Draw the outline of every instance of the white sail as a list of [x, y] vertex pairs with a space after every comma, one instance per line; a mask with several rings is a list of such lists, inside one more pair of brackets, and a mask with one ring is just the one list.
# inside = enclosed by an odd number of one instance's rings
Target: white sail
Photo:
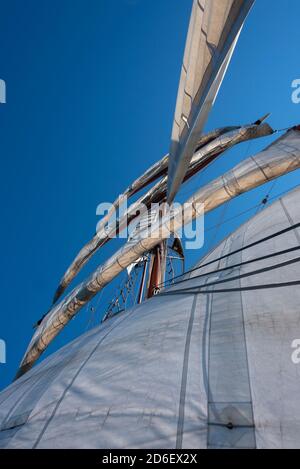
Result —
[[[183, 210], [180, 206], [171, 215], [160, 220], [152, 227], [151, 233], [142, 239], [138, 239], [136, 243], [129, 242], [117, 252], [106, 262], [97, 269], [90, 277], [76, 288], [60, 303], [51, 309], [42, 321], [35, 333], [22, 360], [18, 374], [21, 375], [29, 369], [40, 356], [54, 338], [77, 313], [80, 309], [123, 270], [162, 241], [170, 236], [170, 232], [176, 232], [184, 225], [189, 223], [200, 215], [208, 212], [237, 196], [284, 174], [300, 168], [300, 126], [290, 130], [263, 151], [245, 160], [231, 170], [200, 189], [186, 202], [190, 210]], [[197, 208], [199, 203], [203, 209], [199, 213]]]
[[169, 203], [173, 200], [181, 184], [195, 149], [197, 140], [202, 131], [209, 112], [213, 104], [227, 69], [239, 35], [245, 19], [255, 0], [194, 0], [186, 45], [183, 62], [173, 125], [168, 174], [168, 197]]
[[[300, 448], [300, 413], [299, 368], [292, 360], [292, 344], [300, 328], [300, 263], [299, 259], [300, 229], [300, 187], [261, 212], [229, 236], [195, 266], [199, 269], [187, 275], [179, 288], [192, 291], [178, 295], [179, 285], [174, 285], [167, 292], [108, 320], [56, 352], [0, 393], [0, 448], [153, 448], [157, 449], [222, 448]], [[225, 281], [218, 285], [202, 285]]]

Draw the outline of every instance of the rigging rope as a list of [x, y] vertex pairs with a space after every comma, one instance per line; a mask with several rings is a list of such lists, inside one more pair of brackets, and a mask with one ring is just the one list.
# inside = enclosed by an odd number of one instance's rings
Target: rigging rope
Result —
[[[249, 277], [277, 269], [280, 269], [289, 265], [296, 263], [300, 261], [300, 257], [299, 257], [277, 264], [252, 271], [232, 277], [220, 279], [213, 282], [203, 284], [199, 286], [193, 287], [188, 288], [180, 290], [169, 290], [171, 291], [161, 293], [161, 295], [167, 295], [180, 294], [180, 292], [186, 293], [184, 294], [197, 292], [198, 293], [204, 293], [200, 288], [208, 287], [225, 283], [240, 279]], [[207, 290], [210, 292], [214, 292], [216, 290]], [[238, 289], [243, 288], [242, 286]], [[194, 277], [194, 279], [198, 277]], [[279, 285], [281, 284], [276, 284]]]
[[286, 128], [278, 129], [274, 130], [274, 133], [277, 133], [290, 130], [292, 127], [288, 127]]
[[300, 280], [296, 280], [296, 281], [267, 284], [256, 285], [244, 287], [240, 287], [223, 289], [203, 290], [193, 289], [192, 291], [183, 289], [181, 290], [176, 290], [172, 292], [164, 292], [159, 295], [166, 295], [197, 294], [222, 293], [231, 292], [250, 291], [264, 289], [268, 289], [284, 287], [295, 286], [300, 285]]
[[97, 324], [96, 318], [96, 314], [99, 306], [100, 300], [102, 299], [104, 288], [99, 294], [95, 305], [88, 305], [87, 307], [87, 311], [90, 311], [90, 316], [86, 326], [85, 332], [86, 331], [95, 324]]
[[218, 269], [205, 273], [197, 275], [196, 276], [187, 278], [179, 281], [174, 284], [175, 285], [181, 284], [198, 278], [202, 278], [210, 275], [215, 274], [229, 270], [234, 270], [235, 268], [244, 266], [250, 264], [254, 262], [257, 262], [275, 257], [299, 250], [300, 246], [299, 245], [294, 247], [279, 251], [252, 259], [236, 264], [235, 264]]
[[[258, 208], [261, 206], [261, 202], [260, 204], [256, 204], [249, 208], [237, 214], [236, 215], [225, 220], [223, 222], [220, 226], [222, 226], [230, 222], [251, 211], [256, 208]], [[299, 187], [299, 184], [296, 184], [289, 188], [288, 188], [272, 197], [268, 197], [268, 202], [279, 198], [289, 192]], [[187, 274], [201, 268], [201, 266], [187, 271], [173, 278], [175, 279], [172, 280], [176, 280], [178, 278], [182, 277]], [[206, 232], [212, 230], [218, 226], [219, 225], [214, 225], [206, 229]], [[160, 286], [165, 286], [167, 282], [167, 281], [159, 285]], [[273, 186], [269, 192], [270, 194], [273, 189], [275, 188]], [[218, 260], [217, 258], [216, 261]]]
[[[294, 224], [282, 230], [276, 232], [272, 234], [258, 240], [242, 247], [236, 250], [230, 252], [217, 258], [207, 262], [199, 266], [189, 270], [183, 274], [174, 277], [174, 280], [178, 278], [180, 278], [189, 273], [190, 273], [194, 272], [214, 263], [229, 257], [235, 254], [260, 244], [274, 238], [282, 235], [290, 231], [300, 227], [300, 222], [295, 224]], [[160, 286], [163, 284], [159, 285]]]
[[[252, 206], [249, 208], [231, 217], [226, 219], [222, 222], [220, 226], [222, 226], [228, 223], [251, 211], [259, 206], [259, 204], [255, 204], [257, 205]], [[219, 225], [214, 225], [212, 226], [211, 226], [205, 230], [207, 232], [212, 230], [218, 226]]]
[[212, 247], [213, 247], [218, 234], [221, 226], [223, 226], [223, 221], [228, 207], [229, 201], [225, 201], [227, 202], [223, 205], [222, 213], [221, 211], [219, 218], [219, 222], [215, 225], [216, 230], [210, 241], [208, 248], [209, 251]]

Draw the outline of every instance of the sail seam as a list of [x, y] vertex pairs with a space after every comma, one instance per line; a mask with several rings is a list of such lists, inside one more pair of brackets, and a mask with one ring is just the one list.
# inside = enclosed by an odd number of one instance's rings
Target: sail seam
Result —
[[[300, 257], [298, 257], [284, 262], [252, 271], [236, 276], [227, 278], [204, 284], [201, 285], [196, 287], [190, 287], [183, 290], [188, 291], [194, 292], [195, 288], [196, 288], [200, 290], [202, 288], [220, 284], [237, 280], [259, 274], [267, 272], [272, 270], [277, 269], [296, 263], [300, 261]], [[162, 295], [166, 295], [174, 293], [171, 291], [167, 291], [169, 292], [164, 292], [160, 294]], [[182, 290], [176, 290], [175, 291], [179, 292]], [[195, 279], [198, 277], [194, 277]]]
[[[207, 343], [207, 432], [206, 439], [207, 449], [209, 446], [210, 435], [209, 432], [209, 413], [210, 405], [213, 401], [211, 400], [212, 396], [210, 380], [210, 373], [211, 351], [211, 341], [212, 317], [213, 299], [214, 287], [211, 291], [212, 295], [208, 295], [207, 306], [208, 311], [207, 312], [208, 320]], [[221, 252], [224, 253], [227, 248], [229, 237], [225, 242]], [[218, 262], [218, 268], [221, 264], [221, 258]], [[204, 281], [206, 282], [209, 280], [207, 279]], [[229, 248], [230, 250], [230, 245]]]
[[[294, 222], [284, 203], [282, 199], [279, 199], [281, 205], [288, 220], [291, 226], [294, 226]], [[298, 231], [295, 229], [293, 231], [295, 235], [296, 239], [300, 245], [300, 239]]]
[[184, 428], [185, 404], [186, 392], [188, 372], [189, 356], [191, 340], [191, 336], [194, 322], [195, 312], [197, 300], [197, 295], [195, 294], [191, 310], [187, 332], [186, 339], [184, 354], [182, 374], [180, 396], [179, 409], [179, 413], [177, 427], [176, 445], [176, 449], [181, 449], [182, 447]]
[[[300, 222], [297, 223], [284, 229], [274, 233], [266, 237], [262, 238], [239, 249], [228, 253], [228, 254], [223, 255], [220, 257], [207, 262], [188, 271], [183, 275], [185, 275], [201, 269], [218, 261], [224, 259], [244, 250], [248, 249], [257, 245], [264, 242], [268, 241], [273, 238], [279, 236], [280, 236], [288, 232], [297, 228], [300, 228]], [[173, 279], [177, 278], [182, 277], [182, 275], [178, 276]], [[192, 277], [195, 278], [197, 277]]]
[[[239, 267], [264, 260], [265, 260], [292, 252], [299, 250], [300, 250], [300, 245], [270, 254], [252, 259], [236, 264], [231, 265], [226, 267], [198, 275], [184, 279], [173, 284], [172, 286], [174, 286], [187, 282], [189, 282], [194, 279], [206, 277], [210, 275], [219, 273], [228, 270], [233, 270]], [[300, 240], [299, 243], [300, 244]]]
[[[252, 423], [254, 444], [254, 448], [257, 448], [255, 425], [254, 413], [253, 404], [253, 396], [251, 384], [250, 374], [250, 370], [247, 344], [246, 333], [245, 321], [244, 306], [242, 290], [239, 291], [241, 309], [242, 323], [242, 327], [244, 336], [245, 358], [247, 367], [247, 371], [249, 391], [250, 403], [249, 401], [251, 411]], [[245, 226], [243, 241], [244, 243], [246, 233], [249, 229], [251, 222]], [[242, 287], [241, 277], [239, 280], [239, 286]], [[240, 253], [241, 259], [243, 259], [243, 252]]]
[[195, 288], [196, 289], [187, 290], [183, 289], [181, 290], [177, 290], [173, 292], [166, 293], [161, 295], [173, 294], [176, 295], [184, 294], [191, 295], [196, 293], [201, 294], [217, 293], [221, 293], [241, 291], [248, 291], [264, 289], [268, 289], [286, 287], [295, 286], [300, 285], [300, 280], [296, 280], [294, 281], [277, 283], [263, 284], [250, 286], [246, 287], [242, 287], [222, 289], [199, 290]]
[[97, 349], [105, 339], [119, 324], [125, 320], [131, 315], [132, 315], [135, 310], [135, 307], [128, 315], [122, 318], [114, 324], [112, 326], [107, 332], [97, 343], [90, 353], [86, 358], [78, 369], [73, 377], [56, 404], [53, 410], [52, 414], [48, 420], [45, 424], [43, 429], [40, 434], [33, 446], [32, 449], [36, 449], [47, 429], [54, 417], [56, 413], [66, 394], [74, 383], [76, 379], [86, 364], [90, 359], [96, 351]]

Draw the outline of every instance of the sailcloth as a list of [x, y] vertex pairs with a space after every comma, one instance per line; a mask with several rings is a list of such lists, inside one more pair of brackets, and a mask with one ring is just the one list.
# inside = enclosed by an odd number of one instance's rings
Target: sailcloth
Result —
[[85, 304], [89, 301], [121, 272], [143, 255], [169, 236], [171, 232], [176, 232], [184, 225], [189, 223], [194, 219], [212, 210], [235, 197], [243, 193], [294, 170], [300, 168], [300, 125], [288, 131], [263, 151], [243, 161], [231, 170], [198, 190], [186, 203], [188, 210], [184, 210], [180, 207], [168, 214], [151, 227], [151, 233], [144, 238], [141, 236], [134, 244], [131, 240], [102, 265], [86, 280], [79, 285], [64, 299], [49, 311], [37, 329], [28, 347], [20, 366], [18, 377], [26, 372], [40, 356], [54, 338]]
[[215, 100], [228, 66], [245, 19], [255, 0], [194, 0], [183, 61], [172, 132], [168, 176], [168, 197], [169, 203], [173, 200], [183, 180], [196, 146], [196, 142], [202, 131], [210, 110]]
[[[198, 448], [300, 448], [300, 395], [299, 391], [300, 369], [291, 359], [296, 350], [292, 345], [300, 330], [300, 287], [292, 284], [300, 280], [300, 202], [300, 187], [262, 211], [229, 236], [196, 265], [198, 269], [185, 276], [180, 288], [192, 291], [178, 295], [179, 285], [175, 285], [167, 291], [106, 321], [56, 352], [0, 393], [0, 448], [142, 448], [180, 449]], [[230, 277], [236, 279], [213, 285], [212, 283], [225, 281]]]

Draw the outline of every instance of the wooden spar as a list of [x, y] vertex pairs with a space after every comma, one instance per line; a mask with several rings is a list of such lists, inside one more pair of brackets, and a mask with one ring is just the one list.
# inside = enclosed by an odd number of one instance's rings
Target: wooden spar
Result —
[[[167, 176], [165, 176], [143, 196], [136, 202], [130, 206], [128, 210], [120, 220], [117, 220], [116, 226], [108, 233], [105, 226], [117, 207], [125, 200], [125, 196], [130, 196], [143, 186], [143, 182], [152, 180], [154, 174], [159, 174], [160, 169], [160, 165], [165, 165], [164, 158], [147, 171], [142, 177], [135, 181], [131, 187], [114, 203], [111, 209], [101, 222], [95, 235], [79, 252], [65, 273], [55, 293], [53, 303], [55, 303], [69, 285], [80, 270], [85, 265], [98, 249], [104, 245], [112, 238], [124, 229], [128, 223], [134, 219], [138, 213], [138, 207], [142, 204], [149, 208], [151, 204], [161, 202], [166, 195], [167, 191]], [[183, 181], [189, 180], [194, 175], [203, 169], [227, 149], [241, 142], [269, 135], [274, 132], [268, 124], [259, 125], [253, 124], [252, 125], [240, 127], [225, 127], [211, 132], [202, 137], [201, 143], [191, 161], [189, 169]]]
[[162, 258], [161, 245], [164, 243], [160, 244], [154, 248], [153, 253], [153, 258], [152, 269], [150, 273], [149, 287], [148, 290], [147, 294], [147, 298], [151, 298], [153, 296], [157, 293], [158, 285], [160, 285], [162, 281], [162, 268], [161, 264]]
[[166, 271], [167, 255], [168, 248], [167, 245], [167, 240], [164, 240], [161, 244], [161, 282], [162, 284], [165, 280]]
[[[300, 130], [293, 128], [286, 133], [263, 151], [243, 161], [232, 169], [200, 189], [184, 205], [191, 208], [183, 211], [180, 206], [171, 214], [171, 218], [164, 219], [153, 226], [150, 235], [133, 243], [127, 243], [117, 253], [101, 266], [86, 280], [79, 285], [64, 299], [49, 311], [36, 331], [21, 362], [17, 377], [21, 376], [33, 365], [50, 343], [63, 328], [78, 312], [88, 302], [123, 270], [153, 248], [163, 240], [168, 238], [172, 232], [177, 232], [184, 225], [189, 223], [194, 219], [207, 213], [239, 195], [266, 183], [274, 179], [300, 168]], [[197, 209], [199, 203], [202, 210]]]

